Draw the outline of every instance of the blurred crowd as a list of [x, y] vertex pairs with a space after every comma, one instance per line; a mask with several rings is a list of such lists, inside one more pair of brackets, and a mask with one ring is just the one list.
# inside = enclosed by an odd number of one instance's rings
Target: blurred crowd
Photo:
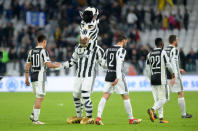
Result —
[[[48, 45], [47, 49], [49, 52], [52, 61], [64, 61], [70, 58], [76, 44], [78, 44], [79, 28], [80, 18], [79, 11], [90, 5], [99, 9], [100, 11], [99, 20], [100, 18], [99, 29], [98, 44], [101, 45], [104, 50], [113, 44], [118, 32], [123, 32], [129, 39], [129, 43], [126, 47], [128, 51], [126, 61], [133, 66], [137, 75], [142, 74], [144, 69], [146, 56], [152, 48], [149, 43], [142, 43], [140, 33], [142, 31], [156, 29], [171, 30], [176, 29], [180, 30], [182, 28], [188, 30], [189, 18], [189, 12], [186, 8], [186, 0], [173, 0], [174, 5], [183, 4], [183, 10], [178, 9], [171, 12], [163, 11], [159, 11], [157, 7], [157, 0], [135, 0], [133, 1], [127, 0], [64, 0], [0, 0], [0, 47], [3, 52], [3, 57], [0, 63], [1, 68], [0, 73], [5, 74], [8, 69], [6, 69], [6, 63], [12, 62], [15, 63], [19, 62], [19, 71], [22, 76], [24, 72], [24, 66], [28, 51], [36, 46], [36, 36], [41, 33], [44, 33], [48, 38]], [[46, 16], [46, 25], [42, 28], [25, 24], [26, 16], [26, 11], [40, 12], [44, 12]], [[181, 55], [181, 66], [188, 71], [192, 72], [196, 70], [196, 63], [198, 52], [194, 51], [191, 49], [187, 55], [183, 53], [182, 49], [180, 49]]]

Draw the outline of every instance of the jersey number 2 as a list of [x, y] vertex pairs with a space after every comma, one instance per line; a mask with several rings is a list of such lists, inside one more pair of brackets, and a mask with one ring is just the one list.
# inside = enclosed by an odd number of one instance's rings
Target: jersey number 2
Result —
[[112, 53], [110, 53], [110, 59], [109, 66], [111, 67], [115, 66], [112, 64], [114, 59], [114, 54]]

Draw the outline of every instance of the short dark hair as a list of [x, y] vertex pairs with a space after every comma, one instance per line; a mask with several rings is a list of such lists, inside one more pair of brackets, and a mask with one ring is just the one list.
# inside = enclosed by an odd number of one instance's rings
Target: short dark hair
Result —
[[164, 43], [163, 42], [162, 38], [156, 38], [155, 41], [155, 45], [158, 47], [162, 44], [160, 43]]
[[176, 39], [176, 35], [170, 35], [169, 38], [169, 42], [170, 44], [174, 42]]
[[42, 34], [40, 35], [38, 35], [37, 39], [38, 43], [40, 43], [44, 41], [45, 40], [47, 40], [46, 36]]
[[121, 40], [126, 40], [128, 38], [125, 36], [121, 33], [120, 32], [117, 36], [116, 41], [116, 43], [123, 41]]

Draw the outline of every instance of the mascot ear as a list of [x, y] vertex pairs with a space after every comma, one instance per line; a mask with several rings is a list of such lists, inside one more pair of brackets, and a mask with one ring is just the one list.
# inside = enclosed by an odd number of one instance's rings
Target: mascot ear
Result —
[[83, 12], [81, 11], [79, 11], [80, 17], [83, 18]]

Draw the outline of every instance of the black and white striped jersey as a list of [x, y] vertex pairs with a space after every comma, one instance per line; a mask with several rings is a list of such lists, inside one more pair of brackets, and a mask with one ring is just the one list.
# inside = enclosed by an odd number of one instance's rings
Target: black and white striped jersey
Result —
[[45, 63], [48, 62], [50, 62], [49, 54], [48, 54], [47, 50], [39, 46], [37, 46], [37, 47], [29, 51], [28, 58], [27, 56], [27, 61], [25, 62], [30, 63], [31, 63], [31, 67], [30, 72], [31, 82], [40, 81], [46, 81], [46, 67]]
[[105, 81], [109, 82], [113, 82], [116, 78], [121, 79], [122, 79], [124, 74], [123, 73], [123, 67], [124, 61], [126, 54], [126, 50], [120, 46], [115, 45], [107, 49], [105, 53], [104, 58], [106, 61], [107, 71], [105, 79]]
[[147, 73], [151, 81], [151, 85], [162, 85], [167, 84], [166, 68], [166, 66], [171, 73], [173, 72], [171, 65], [169, 61], [169, 59], [166, 53], [163, 49], [159, 48], [156, 48], [148, 54], [146, 62]]
[[92, 77], [96, 75], [96, 66], [97, 64], [101, 65], [102, 60], [104, 53], [103, 49], [99, 46], [96, 43], [96, 45], [91, 51], [89, 47], [85, 48], [79, 46], [75, 48], [75, 50], [72, 55], [71, 59], [63, 63], [63, 66], [66, 68], [72, 67], [73, 65], [77, 65], [77, 74], [76, 72], [77, 77], [82, 77], [80, 78], [88, 77]]
[[[166, 51], [168, 56], [170, 60], [170, 62], [173, 68], [174, 74], [175, 72], [175, 77], [178, 78], [180, 78], [181, 77], [179, 65], [180, 64], [179, 61], [180, 63], [179, 50], [172, 45], [168, 45], [166, 49], [164, 50]], [[167, 78], [170, 79], [171, 79], [171, 76], [169, 71], [167, 69]]]

